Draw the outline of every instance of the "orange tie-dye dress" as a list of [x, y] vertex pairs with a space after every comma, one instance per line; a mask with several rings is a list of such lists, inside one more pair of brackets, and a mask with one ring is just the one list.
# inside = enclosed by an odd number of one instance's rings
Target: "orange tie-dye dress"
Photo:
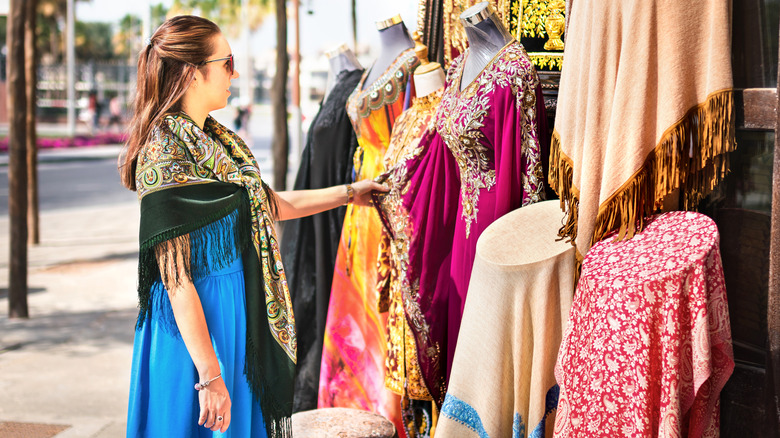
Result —
[[[394, 422], [401, 431], [400, 398], [384, 387], [384, 375], [387, 344], [386, 332], [387, 314], [379, 312], [377, 286], [378, 271], [387, 268], [385, 256], [377, 264], [382, 226], [376, 210], [370, 206], [363, 207], [352, 205], [347, 206], [336, 262], [324, 338], [318, 402], [319, 407], [349, 407], [377, 412]], [[419, 61], [413, 49], [403, 51], [374, 83], [364, 87], [369, 70], [365, 72], [357, 87], [347, 101], [347, 111], [356, 133], [359, 145], [354, 157], [355, 180], [372, 179], [385, 172], [383, 158], [388, 146], [393, 125], [409, 101], [408, 96], [413, 94], [411, 76]]]

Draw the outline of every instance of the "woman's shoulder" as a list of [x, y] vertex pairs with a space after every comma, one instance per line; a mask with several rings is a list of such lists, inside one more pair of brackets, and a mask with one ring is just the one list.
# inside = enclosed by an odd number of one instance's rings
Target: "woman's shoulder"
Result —
[[176, 135], [164, 126], [154, 129], [150, 140], [140, 148], [138, 157], [137, 168], [137, 173], [140, 173], [144, 167], [163, 161], [173, 161], [188, 160], [188, 154], [186, 146]]

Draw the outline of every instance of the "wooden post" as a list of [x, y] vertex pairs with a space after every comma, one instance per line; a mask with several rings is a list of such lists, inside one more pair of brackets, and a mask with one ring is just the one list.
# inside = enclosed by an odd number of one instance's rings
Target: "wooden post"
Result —
[[273, 123], [273, 129], [272, 152], [274, 165], [273, 172], [273, 188], [277, 191], [283, 191], [286, 187], [286, 179], [289, 153], [287, 115], [287, 87], [289, 63], [287, 49], [287, 19], [286, 0], [276, 0], [276, 37], [277, 43], [276, 52], [276, 71], [271, 92]]
[[39, 209], [37, 175], [36, 114], [37, 104], [36, 100], [37, 78], [37, 52], [35, 40], [36, 36], [36, 11], [38, 0], [25, 0], [25, 70], [26, 92], [26, 131], [28, 184], [27, 189], [29, 243], [36, 245], [40, 243], [39, 221]]
[[27, 187], [26, 121], [25, 68], [24, 43], [25, 39], [25, 9], [24, 0], [10, 0], [7, 24], [7, 62], [8, 96], [7, 102], [9, 119], [9, 213], [10, 249], [9, 276], [9, 318], [28, 318], [27, 291]]

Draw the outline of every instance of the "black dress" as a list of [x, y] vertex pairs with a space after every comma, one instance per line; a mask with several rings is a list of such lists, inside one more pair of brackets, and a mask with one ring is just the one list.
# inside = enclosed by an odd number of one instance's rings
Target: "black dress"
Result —
[[[322, 346], [336, 256], [346, 208], [340, 207], [335, 209], [307, 217], [292, 220], [285, 222], [281, 249], [294, 311], [298, 343], [293, 412], [315, 409], [317, 405]], [[294, 190], [305, 189], [314, 189], [350, 183], [353, 179], [353, 156], [358, 143], [346, 111], [346, 101], [359, 82], [363, 70], [341, 71], [337, 77], [334, 85], [311, 124], [294, 186]]]

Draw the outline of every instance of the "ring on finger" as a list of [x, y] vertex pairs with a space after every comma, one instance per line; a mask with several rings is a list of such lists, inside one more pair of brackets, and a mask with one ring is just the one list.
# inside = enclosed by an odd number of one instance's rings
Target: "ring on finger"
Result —
[[223, 416], [217, 416], [216, 419], [216, 421], [223, 421]]

